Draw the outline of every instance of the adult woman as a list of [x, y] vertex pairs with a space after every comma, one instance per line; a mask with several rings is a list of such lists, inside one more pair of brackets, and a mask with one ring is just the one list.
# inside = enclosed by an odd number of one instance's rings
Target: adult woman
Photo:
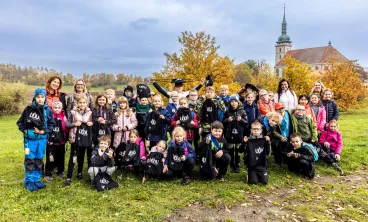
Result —
[[308, 95], [310, 96], [314, 93], [319, 95], [319, 99], [320, 97], [322, 100], [324, 91], [325, 88], [323, 84], [319, 79], [318, 81], [314, 82], [314, 85], [312, 89], [310, 94]]
[[77, 99], [83, 95], [87, 97], [87, 107], [89, 107], [92, 111], [93, 103], [93, 98], [91, 94], [87, 91], [86, 85], [83, 79], [78, 79], [75, 84], [74, 87], [74, 91], [73, 93], [68, 95], [66, 101], [66, 110], [68, 115], [69, 115], [71, 110], [77, 105]]
[[286, 79], [281, 79], [278, 85], [277, 93], [274, 96], [274, 102], [276, 103], [281, 102], [286, 106], [284, 107], [288, 110], [294, 109], [298, 104], [297, 97], [294, 91], [290, 88], [290, 84], [289, 83]]
[[61, 102], [63, 105], [63, 110], [65, 110], [65, 100], [66, 94], [62, 92], [60, 92], [60, 90], [62, 87], [62, 81], [60, 77], [56, 76], [51, 76], [47, 81], [45, 85], [46, 93], [46, 101], [51, 110], [53, 102]]

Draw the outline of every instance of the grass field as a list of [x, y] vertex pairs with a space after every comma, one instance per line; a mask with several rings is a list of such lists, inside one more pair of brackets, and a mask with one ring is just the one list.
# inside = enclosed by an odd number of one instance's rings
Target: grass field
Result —
[[[2, 221], [119, 221], [162, 221], [176, 209], [200, 202], [207, 208], [215, 208], [223, 204], [230, 208], [238, 205], [249, 198], [249, 192], [262, 194], [271, 189], [279, 189], [299, 186], [305, 184], [304, 189], [300, 189], [294, 198], [300, 198], [309, 195], [313, 195], [313, 183], [288, 172], [285, 167], [281, 168], [276, 168], [271, 157], [269, 186], [249, 186], [244, 183], [245, 169], [243, 165], [240, 174], [227, 174], [226, 182], [212, 181], [203, 181], [198, 178], [198, 168], [195, 169], [195, 177], [190, 185], [184, 187], [179, 184], [179, 180], [148, 180], [145, 184], [141, 184], [141, 178], [131, 174], [113, 175], [119, 182], [119, 188], [101, 193], [96, 192], [91, 186], [85, 170], [83, 181], [78, 181], [74, 178], [71, 188], [64, 188], [64, 181], [59, 178], [47, 184], [47, 188], [33, 193], [27, 191], [23, 185], [24, 172], [23, 167], [24, 156], [22, 134], [17, 130], [16, 123], [18, 116], [0, 117], [0, 151], [2, 155], [0, 155], [0, 194], [1, 204], [0, 209]], [[342, 113], [339, 123], [340, 130], [343, 134], [344, 142], [341, 165], [347, 174], [352, 174], [356, 171], [366, 167], [368, 162], [368, 157], [366, 153], [368, 148], [368, 109], [361, 109]], [[364, 205], [367, 211], [367, 186], [358, 188], [357, 192], [347, 192], [343, 184], [336, 187], [338, 194], [337, 199], [352, 205]], [[316, 204], [312, 201], [304, 205], [304, 208], [291, 208], [290, 210], [302, 215], [304, 219], [315, 218], [319, 220], [329, 220], [315, 215], [331, 206], [327, 203]], [[322, 163], [317, 163], [317, 174], [338, 176], [336, 171]], [[341, 219], [347, 221], [351, 219], [359, 221], [367, 218], [359, 212], [348, 212], [341, 215]], [[70, 153], [67, 152], [67, 161]]]

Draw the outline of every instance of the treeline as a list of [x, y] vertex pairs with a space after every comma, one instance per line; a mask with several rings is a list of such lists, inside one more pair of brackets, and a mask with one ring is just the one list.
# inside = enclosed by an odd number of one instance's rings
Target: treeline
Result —
[[64, 85], [74, 85], [76, 79], [81, 78], [91, 87], [107, 86], [122, 85], [135, 85], [143, 82], [148, 84], [149, 80], [149, 77], [143, 79], [142, 77], [131, 74], [123, 74], [125, 73], [113, 74], [102, 73], [90, 74], [84, 73], [82, 77], [77, 77], [70, 73], [65, 74], [61, 72], [57, 72], [56, 70], [45, 67], [22, 67], [12, 64], [4, 64], [3, 62], [0, 66], [0, 80], [13, 83], [18, 82], [22, 82], [28, 85], [44, 85], [48, 78], [52, 76], [56, 75], [62, 78]]

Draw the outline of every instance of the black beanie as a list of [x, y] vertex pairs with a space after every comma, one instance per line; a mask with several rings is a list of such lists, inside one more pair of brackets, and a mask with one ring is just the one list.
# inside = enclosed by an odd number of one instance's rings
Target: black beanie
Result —
[[131, 91], [133, 94], [133, 87], [128, 85], [127, 85], [125, 89], [124, 90], [124, 94], [125, 92], [126, 91]]

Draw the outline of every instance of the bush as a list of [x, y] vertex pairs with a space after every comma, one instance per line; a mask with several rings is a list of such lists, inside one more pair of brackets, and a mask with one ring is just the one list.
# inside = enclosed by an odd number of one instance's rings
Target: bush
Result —
[[1, 92], [0, 97], [0, 115], [7, 115], [18, 114], [22, 112], [25, 106], [25, 102], [27, 97], [27, 93], [28, 91], [26, 85], [23, 83], [7, 83], [1, 82], [0, 89]]
[[104, 85], [104, 90], [110, 89], [117, 90], [117, 85], [106, 85], [105, 87]]

